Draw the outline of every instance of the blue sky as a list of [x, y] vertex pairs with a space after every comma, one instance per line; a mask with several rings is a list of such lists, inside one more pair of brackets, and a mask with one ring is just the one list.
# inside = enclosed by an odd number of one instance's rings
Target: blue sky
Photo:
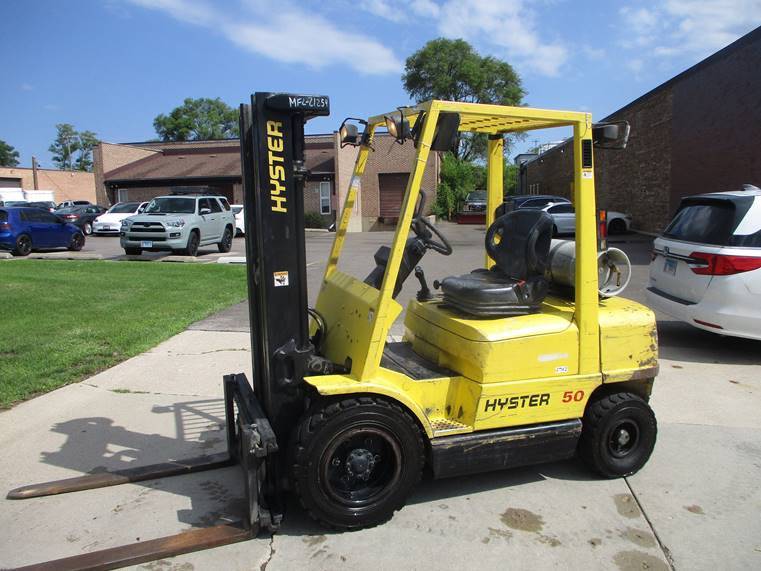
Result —
[[[330, 0], [297, 2], [288, 0], [82, 0], [58, 1], [5, 0], [0, 2], [1, 46], [4, 57], [0, 95], [0, 137], [20, 152], [22, 166], [30, 166], [32, 153], [48, 168], [52, 167], [47, 149], [55, 135], [55, 123], [70, 122], [78, 129], [95, 131], [100, 139], [116, 143], [154, 139], [153, 117], [180, 104], [185, 97], [220, 97], [233, 107], [257, 90], [325, 94], [331, 97], [332, 115], [309, 123], [308, 133], [335, 131], [344, 116], [368, 116], [409, 102], [400, 81], [405, 58], [429, 40], [441, 36], [467, 39], [483, 54], [495, 55], [513, 64], [522, 78], [529, 106], [590, 111], [599, 119], [761, 25], [761, 0], [669, 0], [636, 2], [579, 0]], [[561, 138], [566, 133], [538, 132], [516, 147], [517, 152], [539, 141]]]

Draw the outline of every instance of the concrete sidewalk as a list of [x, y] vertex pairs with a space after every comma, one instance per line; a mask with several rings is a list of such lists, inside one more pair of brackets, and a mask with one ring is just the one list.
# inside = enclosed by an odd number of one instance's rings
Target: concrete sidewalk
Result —
[[[423, 481], [406, 507], [384, 526], [352, 533], [330, 533], [311, 522], [297, 506], [291, 504], [282, 529], [276, 535], [139, 567], [147, 569], [325, 569], [329, 568], [416, 569], [472, 568], [477, 561], [480, 568], [542, 569], [548, 568], [643, 569], [756, 569], [761, 567], [761, 414], [761, 381], [758, 364], [717, 365], [690, 353], [685, 360], [663, 358], [652, 402], [661, 426], [655, 454], [642, 472], [629, 479], [599, 480], [576, 461], [440, 481]], [[249, 335], [244, 331], [196, 330], [185, 331], [150, 351], [84, 381], [41, 396], [0, 414], [0, 445], [5, 461], [0, 464], [0, 486], [4, 490], [29, 483], [224, 451], [221, 375], [230, 372], [250, 372]], [[242, 483], [238, 467], [60, 496], [22, 501], [0, 500], [0, 567], [17, 566], [166, 535], [239, 515]]]

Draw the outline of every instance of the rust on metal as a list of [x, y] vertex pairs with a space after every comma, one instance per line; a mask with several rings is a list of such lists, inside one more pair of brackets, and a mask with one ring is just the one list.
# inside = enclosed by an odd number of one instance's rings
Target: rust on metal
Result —
[[208, 549], [250, 539], [255, 535], [254, 531], [237, 525], [225, 524], [206, 528], [194, 529], [173, 535], [59, 559], [17, 568], [15, 571], [79, 571], [84, 570], [101, 571], [110, 570], [200, 550]]
[[172, 476], [187, 474], [220, 468], [232, 465], [233, 461], [227, 453], [217, 454], [176, 461], [172, 461], [110, 472], [106, 472], [24, 486], [12, 490], [7, 494], [7, 499], [23, 499], [54, 495], [155, 479]]

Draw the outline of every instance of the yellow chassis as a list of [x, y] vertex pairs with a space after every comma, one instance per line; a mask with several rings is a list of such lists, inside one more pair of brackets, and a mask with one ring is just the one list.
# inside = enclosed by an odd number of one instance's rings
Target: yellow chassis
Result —
[[[582, 164], [582, 142], [592, 138], [592, 115], [584, 113], [440, 101], [435, 100], [402, 110], [412, 126], [425, 112], [418, 145], [381, 289], [376, 289], [336, 269], [376, 128], [385, 123], [384, 114], [368, 119], [365, 143], [360, 149], [317, 302], [317, 310], [326, 318], [328, 332], [322, 348], [327, 359], [348, 366], [350, 373], [305, 378], [322, 395], [369, 394], [383, 395], [400, 403], [414, 415], [429, 438], [493, 429], [581, 418], [591, 394], [610, 383], [626, 383], [626, 389], [648, 398], [657, 369], [657, 344], [654, 314], [642, 305], [620, 298], [601, 300], [598, 293], [596, 216], [594, 174], [590, 157]], [[573, 128], [574, 152], [574, 201], [576, 209], [576, 271], [574, 302], [548, 297], [537, 314], [491, 319], [465, 318], [441, 306], [440, 301], [410, 302], [405, 321], [405, 340], [411, 343], [415, 352], [452, 373], [438, 378], [419, 380], [380, 365], [389, 330], [403, 309], [392, 297], [439, 114], [443, 112], [460, 113], [460, 131], [499, 135], [489, 139], [487, 158], [487, 193], [486, 228], [493, 222], [495, 209], [502, 202], [503, 134], [536, 129], [568, 126]], [[485, 265], [494, 263], [486, 256]]]

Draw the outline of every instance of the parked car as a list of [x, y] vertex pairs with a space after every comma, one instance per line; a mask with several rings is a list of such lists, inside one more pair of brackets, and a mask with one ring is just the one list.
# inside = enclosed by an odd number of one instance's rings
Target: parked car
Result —
[[70, 224], [53, 214], [39, 208], [19, 207], [1, 207], [0, 212], [0, 248], [11, 251], [15, 256], [25, 256], [36, 249], [41, 249], [65, 247], [73, 251], [80, 251], [85, 243], [85, 238], [82, 232], [77, 226]]
[[508, 212], [522, 208], [543, 208], [551, 203], [570, 203], [570, 200], [564, 197], [556, 195], [512, 195], [505, 197], [504, 205], [504, 212]]
[[111, 235], [118, 236], [120, 231], [122, 221], [128, 217], [133, 215], [143, 213], [149, 202], [119, 202], [95, 219], [92, 226], [93, 232], [97, 235]]
[[13, 207], [23, 207], [29, 205], [28, 201], [24, 200], [10, 200], [8, 201], [4, 201], [2, 205], [2, 206]]
[[[575, 234], [575, 210], [573, 205], [567, 201], [558, 203], [549, 203], [540, 209], [550, 214], [553, 219], [553, 236], [564, 234]], [[609, 234], [623, 233], [629, 230], [631, 223], [631, 216], [627, 214], [616, 211], [609, 211], [607, 213], [607, 226]]]
[[56, 209], [71, 208], [69, 207], [90, 205], [91, 203], [86, 200], [69, 200], [61, 202], [57, 205]]
[[467, 194], [462, 209], [463, 212], [485, 212], [487, 204], [487, 194], [485, 190], [476, 190], [478, 191], [473, 191]]
[[30, 207], [40, 208], [48, 211], [49, 212], [55, 212], [56, 208], [56, 203], [52, 201], [32, 201], [26, 205]]
[[83, 205], [68, 207], [54, 211], [56, 215], [64, 219], [68, 222], [76, 225], [80, 227], [85, 235], [90, 235], [93, 231], [93, 222], [97, 217], [107, 210], [99, 205]]
[[244, 205], [231, 204], [232, 211], [235, 217], [236, 229], [236, 235], [245, 235], [245, 216]]
[[140, 255], [143, 250], [169, 250], [192, 256], [197, 255], [199, 246], [216, 244], [220, 252], [230, 252], [235, 229], [235, 217], [225, 197], [209, 195], [171, 195], [157, 197], [151, 200], [143, 213], [135, 216], [131, 216], [122, 221], [120, 233], [120, 242], [127, 255]]
[[741, 191], [703, 194], [684, 198], [673, 218], [662, 234], [655, 240], [646, 295], [652, 307], [700, 329], [726, 335], [761, 340], [761, 189], [751, 185], [744, 185]]

